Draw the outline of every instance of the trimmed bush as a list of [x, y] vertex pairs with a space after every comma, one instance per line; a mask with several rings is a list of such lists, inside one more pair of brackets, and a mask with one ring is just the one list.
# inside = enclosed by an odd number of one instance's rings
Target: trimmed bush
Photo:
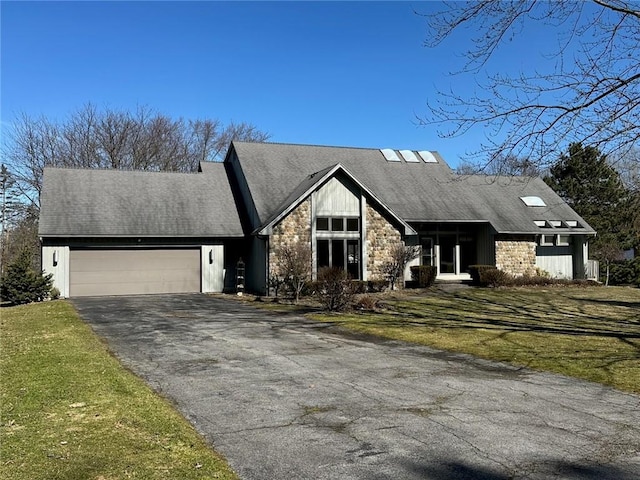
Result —
[[19, 254], [14, 263], [9, 265], [5, 274], [1, 279], [0, 292], [2, 300], [7, 301], [14, 305], [43, 301], [49, 297], [52, 286], [53, 274], [43, 275], [43, 272], [38, 273], [32, 267], [32, 256], [29, 251], [25, 249]]
[[437, 273], [437, 268], [434, 266], [422, 265], [417, 266], [411, 266], [410, 269], [412, 281], [416, 282], [418, 288], [428, 288], [434, 284]]
[[485, 265], [480, 264], [474, 265], [469, 266], [469, 272], [472, 280], [472, 284], [477, 286], [481, 284], [481, 273], [487, 270], [497, 270], [497, 267], [493, 265]]
[[479, 271], [479, 277], [480, 285], [486, 287], [495, 287], [506, 286], [512, 284], [512, 277], [505, 272], [494, 267], [495, 268], [483, 269]]

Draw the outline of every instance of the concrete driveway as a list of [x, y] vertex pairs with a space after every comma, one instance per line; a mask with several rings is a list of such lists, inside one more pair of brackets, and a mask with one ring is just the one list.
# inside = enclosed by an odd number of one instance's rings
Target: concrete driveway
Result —
[[496, 480], [515, 478], [538, 479], [636, 479], [640, 477], [640, 397], [623, 393], [598, 385], [550, 374], [538, 373], [403, 343], [359, 338], [299, 317], [272, 314], [224, 298], [201, 295], [77, 298], [73, 302], [82, 316], [107, 343], [120, 360], [175, 404], [244, 479], [469, 479]]

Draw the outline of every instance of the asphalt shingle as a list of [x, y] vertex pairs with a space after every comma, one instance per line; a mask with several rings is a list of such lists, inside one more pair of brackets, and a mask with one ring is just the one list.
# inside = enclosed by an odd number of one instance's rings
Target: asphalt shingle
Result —
[[[261, 224], [274, 216], [296, 186], [300, 185], [308, 175], [340, 163], [392, 210], [407, 222], [490, 222], [499, 233], [548, 233], [548, 229], [538, 227], [534, 222], [540, 220], [577, 221], [583, 228], [558, 228], [553, 231], [593, 234], [591, 227], [539, 178], [518, 177], [463, 176], [455, 174], [437, 152], [433, 152], [438, 163], [414, 162], [388, 162], [380, 150], [374, 149], [267, 143], [233, 142], [232, 147], [235, 151], [250, 190]], [[527, 207], [519, 198], [533, 195], [542, 198], [547, 207]]]
[[203, 167], [200, 174], [111, 170], [45, 168], [41, 205], [39, 232], [44, 237], [225, 237], [243, 236], [243, 232], [225, 169], [224, 164], [211, 162]]

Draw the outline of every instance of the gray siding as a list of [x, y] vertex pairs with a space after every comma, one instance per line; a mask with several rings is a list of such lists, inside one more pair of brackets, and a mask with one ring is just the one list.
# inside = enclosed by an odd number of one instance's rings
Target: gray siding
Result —
[[250, 241], [250, 254], [246, 262], [247, 290], [259, 294], [267, 294], [267, 277], [268, 273], [267, 262], [267, 240], [259, 237], [252, 237]]
[[538, 246], [536, 250], [536, 266], [547, 272], [554, 278], [574, 279], [573, 264], [573, 249], [571, 245], [569, 246]]

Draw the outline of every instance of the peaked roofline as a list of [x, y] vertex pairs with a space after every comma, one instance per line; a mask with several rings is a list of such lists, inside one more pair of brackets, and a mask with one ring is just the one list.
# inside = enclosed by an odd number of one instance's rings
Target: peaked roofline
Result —
[[361, 182], [343, 166], [339, 162], [333, 166], [321, 170], [310, 175], [293, 190], [292, 194], [263, 225], [254, 230], [253, 234], [262, 235], [270, 235], [275, 225], [290, 213], [315, 190], [321, 185], [331, 178], [335, 176], [338, 171], [342, 172], [389, 215], [403, 227], [405, 236], [417, 235], [417, 232], [404, 220], [382, 201], [368, 188]]

